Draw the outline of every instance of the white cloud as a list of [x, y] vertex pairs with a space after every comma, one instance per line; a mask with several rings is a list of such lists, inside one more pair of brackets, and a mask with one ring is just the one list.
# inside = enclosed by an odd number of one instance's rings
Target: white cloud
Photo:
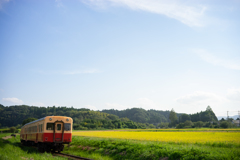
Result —
[[204, 12], [206, 11], [207, 7], [202, 5], [197, 5], [187, 4], [186, 1], [180, 0], [80, 0], [83, 2], [89, 4], [96, 5], [96, 6], [104, 8], [114, 6], [122, 6], [127, 7], [133, 10], [140, 10], [149, 12], [157, 14], [165, 15], [166, 16], [177, 20], [189, 26], [196, 26], [201, 27], [199, 26], [204, 26], [204, 24], [202, 20], [204, 16]]
[[95, 110], [96, 112], [97, 108], [95, 106], [89, 105], [85, 105], [84, 108], [87, 108], [91, 110]]
[[138, 101], [137, 105], [139, 108], [143, 108], [148, 110], [149, 109], [154, 109], [158, 108], [156, 104], [151, 100], [147, 98], [139, 98]]
[[208, 102], [208, 103], [211, 102], [217, 102], [215, 101], [219, 102], [225, 100], [225, 98], [219, 96], [213, 93], [204, 92], [198, 91], [194, 92], [193, 94], [189, 94], [184, 96], [182, 96], [174, 100], [177, 102], [183, 104], [196, 104]]
[[197, 49], [193, 51], [198, 54], [200, 57], [200, 58], [209, 63], [217, 66], [221, 66], [226, 68], [236, 70], [240, 70], [240, 60], [234, 59], [235, 60], [231, 60], [220, 58], [219, 58], [211, 54], [205, 50], [201, 49]]
[[94, 73], [98, 73], [100, 72], [96, 69], [91, 69], [87, 70], [78, 70], [72, 71], [62, 72], [62, 74], [74, 75], [75, 74], [89, 74]]
[[2, 101], [7, 102], [13, 104], [23, 104], [23, 101], [17, 98], [2, 98]]
[[43, 107], [46, 106], [44, 103], [39, 102], [36, 102], [31, 104], [33, 106]]
[[240, 89], [229, 89], [227, 94], [227, 98], [230, 100], [236, 101], [240, 101]]

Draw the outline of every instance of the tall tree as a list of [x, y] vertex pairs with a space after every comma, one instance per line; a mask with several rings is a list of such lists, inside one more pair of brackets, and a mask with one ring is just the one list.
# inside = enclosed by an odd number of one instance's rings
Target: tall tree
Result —
[[169, 116], [170, 122], [171, 120], [171, 125], [174, 126], [175, 126], [176, 123], [178, 119], [176, 112], [175, 112], [173, 108], [170, 112]]

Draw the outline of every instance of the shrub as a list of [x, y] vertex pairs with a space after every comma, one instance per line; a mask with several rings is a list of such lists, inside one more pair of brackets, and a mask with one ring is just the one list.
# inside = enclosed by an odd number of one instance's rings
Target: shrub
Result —
[[15, 128], [17, 127], [10, 127], [10, 132], [13, 133], [17, 133], [19, 131]]
[[229, 122], [227, 121], [223, 121], [220, 123], [220, 127], [223, 128], [229, 128], [230, 126]]

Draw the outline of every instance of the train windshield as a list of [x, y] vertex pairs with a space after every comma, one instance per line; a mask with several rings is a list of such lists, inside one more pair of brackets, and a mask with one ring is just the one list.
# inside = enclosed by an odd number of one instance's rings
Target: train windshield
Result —
[[49, 130], [53, 130], [54, 124], [55, 123], [47, 123], [46, 129]]
[[65, 123], [64, 126], [64, 130], [66, 131], [70, 131], [71, 129], [71, 123]]

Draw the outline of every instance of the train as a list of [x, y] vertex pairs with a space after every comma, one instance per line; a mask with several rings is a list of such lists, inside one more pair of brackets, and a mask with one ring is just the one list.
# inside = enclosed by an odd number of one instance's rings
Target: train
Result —
[[59, 152], [63, 151], [64, 147], [64, 144], [68, 144], [73, 141], [72, 140], [72, 127], [73, 121], [71, 117], [59, 116], [46, 116], [46, 117], [30, 122], [21, 127], [20, 138], [22, 145], [31, 146], [37, 146], [38, 150], [41, 152], [48, 152], [52, 151], [55, 152]]

